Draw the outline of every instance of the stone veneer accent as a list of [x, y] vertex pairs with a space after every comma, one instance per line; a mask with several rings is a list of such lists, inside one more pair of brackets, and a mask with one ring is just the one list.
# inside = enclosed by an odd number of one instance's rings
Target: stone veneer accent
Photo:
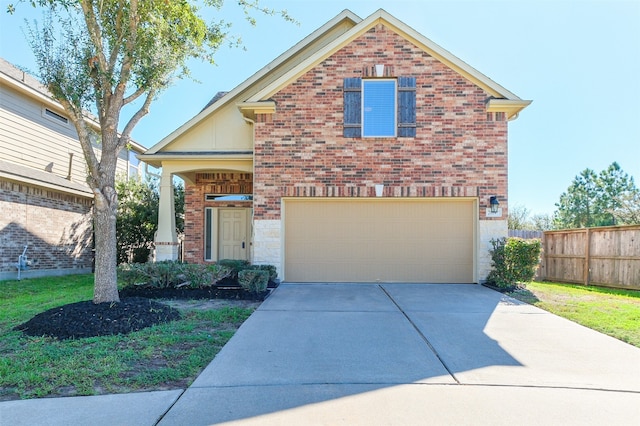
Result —
[[92, 248], [92, 199], [30, 185], [2, 179], [0, 183], [0, 255], [0, 279], [15, 279], [17, 275], [16, 262], [27, 244], [27, 258], [34, 262], [28, 271], [23, 271], [22, 276], [29, 277], [91, 272], [93, 259]]
[[489, 251], [492, 249], [491, 240], [508, 236], [508, 220], [479, 220], [478, 253], [478, 257], [477, 261], [478, 265], [478, 276], [480, 283], [485, 281], [491, 269], [491, 257]]
[[276, 266], [281, 279], [283, 274], [282, 255], [282, 225], [280, 220], [255, 220], [253, 224], [253, 264], [268, 264]]

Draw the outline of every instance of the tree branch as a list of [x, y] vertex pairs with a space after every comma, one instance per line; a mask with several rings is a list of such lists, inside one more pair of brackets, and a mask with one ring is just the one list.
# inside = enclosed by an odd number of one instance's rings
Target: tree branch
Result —
[[154, 98], [156, 93], [156, 89], [151, 89], [148, 93], [144, 103], [141, 107], [131, 118], [126, 125], [123, 131], [120, 136], [118, 146], [118, 150], [122, 149], [127, 145], [130, 140], [130, 135], [133, 129], [142, 118], [149, 113], [149, 107]]
[[131, 0], [129, 6], [129, 12], [128, 31], [124, 48], [123, 57], [118, 84], [115, 86], [115, 93], [116, 99], [122, 100], [125, 96], [126, 87], [131, 73], [131, 69], [134, 59], [134, 54], [137, 43], [137, 29], [139, 24], [138, 5], [138, 0]]
[[111, 103], [111, 90], [110, 77], [113, 71], [104, 54], [103, 37], [102, 30], [94, 12], [94, 0], [86, 0], [78, 3], [80, 3], [92, 46], [95, 50], [96, 54], [93, 58], [89, 59], [88, 68], [92, 79], [98, 102], [98, 110], [100, 123], [101, 127], [107, 127], [107, 122], [110, 115], [109, 111]]
[[57, 99], [62, 104], [66, 111], [70, 113], [73, 117], [72, 121], [76, 130], [88, 169], [88, 179], [92, 179], [92, 181], [88, 182], [92, 190], [98, 187], [97, 183], [95, 180], [98, 175], [99, 169], [99, 162], [93, 148], [90, 135], [91, 131], [89, 130], [88, 125], [82, 112], [77, 110], [76, 106], [71, 103], [66, 99]]
[[112, 51], [110, 56], [109, 63], [111, 68], [115, 70], [115, 68], [120, 50], [120, 45], [124, 37], [122, 26], [124, 17], [123, 15], [125, 6], [123, 1], [120, 1], [114, 27], [114, 31], [117, 36], [117, 39], [112, 47]]
[[142, 87], [140, 87], [132, 94], [126, 97], [123, 101], [123, 105], [126, 105], [136, 100], [137, 99], [149, 89]]

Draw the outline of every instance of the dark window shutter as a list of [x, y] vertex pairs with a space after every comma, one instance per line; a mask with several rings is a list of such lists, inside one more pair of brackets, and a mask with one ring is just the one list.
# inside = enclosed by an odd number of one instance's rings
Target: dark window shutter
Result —
[[361, 78], [345, 78], [343, 90], [344, 92], [344, 120], [343, 137], [361, 137]]
[[398, 137], [416, 137], [416, 77], [398, 77], [398, 131], [397, 133]]

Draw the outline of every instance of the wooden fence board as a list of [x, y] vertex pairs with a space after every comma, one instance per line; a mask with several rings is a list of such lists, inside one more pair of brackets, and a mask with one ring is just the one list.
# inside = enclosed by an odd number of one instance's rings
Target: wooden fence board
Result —
[[545, 231], [543, 241], [543, 258], [541, 264], [539, 276], [547, 280], [598, 285], [610, 287], [640, 289], [640, 225], [589, 228], [555, 231]]

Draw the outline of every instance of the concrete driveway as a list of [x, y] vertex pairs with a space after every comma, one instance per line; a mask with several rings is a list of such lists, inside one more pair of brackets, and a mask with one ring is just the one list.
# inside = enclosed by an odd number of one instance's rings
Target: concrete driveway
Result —
[[282, 284], [245, 323], [202, 374], [163, 417], [161, 425], [191, 425], [235, 422], [246, 424], [635, 424], [640, 420], [640, 349], [619, 341], [477, 285], [393, 284]]

